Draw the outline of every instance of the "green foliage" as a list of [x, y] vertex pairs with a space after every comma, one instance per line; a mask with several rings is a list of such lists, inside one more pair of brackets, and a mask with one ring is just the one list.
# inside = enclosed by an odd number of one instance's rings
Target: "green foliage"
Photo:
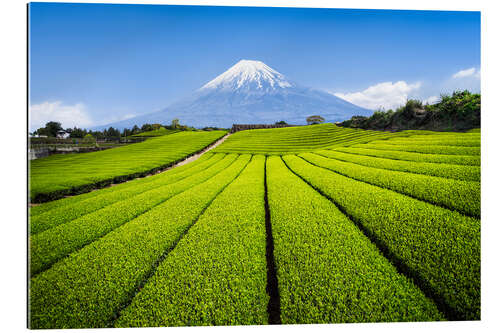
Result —
[[338, 160], [376, 168], [407, 172], [432, 176], [448, 178], [459, 180], [474, 181], [480, 182], [480, 166], [475, 166], [445, 164], [441, 163], [441, 164], [422, 162], [407, 161], [377, 157], [373, 157], [347, 153], [334, 150], [321, 150], [314, 153]]
[[[289, 128], [241, 131], [232, 135], [213, 152], [205, 154], [197, 161], [159, 174], [30, 208], [30, 277], [29, 292], [30, 326], [34, 328], [57, 328], [142, 326], [262, 324], [267, 322], [265, 205], [264, 166], [265, 155], [281, 155], [267, 157], [267, 185], [282, 323], [425, 321], [447, 319], [480, 320], [480, 220], [463, 214], [480, 216], [480, 132], [448, 133], [414, 130], [392, 133], [338, 127], [330, 124]], [[72, 168], [86, 175], [117, 174], [119, 170], [137, 175], [149, 160], [149, 171], [167, 157], [184, 156], [225, 134], [221, 132], [183, 132], [149, 139], [115, 155], [83, 160], [78, 157], [95, 153], [47, 158], [45, 177], [59, 178]], [[248, 155], [224, 154], [229, 152], [260, 154]], [[421, 112], [417, 103], [413, 112]], [[69, 185], [61, 180], [60, 187]]]
[[405, 266], [408, 273], [414, 278], [418, 277], [419, 287], [435, 295], [440, 302], [452, 312], [451, 316], [458, 319], [475, 320], [480, 319], [480, 221], [443, 208], [426, 203], [392, 191], [358, 181], [312, 165], [298, 157], [289, 155], [283, 157], [289, 167], [334, 201], [337, 205], [365, 229], [368, 234], [384, 248], [387, 256], [394, 262]]
[[335, 148], [335, 150], [358, 155], [362, 155], [400, 160], [420, 162], [430, 162], [430, 163], [462, 165], [480, 166], [481, 159], [480, 156], [447, 155], [437, 154], [427, 154], [393, 150], [389, 150], [373, 149], [353, 147], [345, 148]]
[[481, 152], [480, 147], [469, 147], [463, 146], [459, 147], [446, 145], [427, 145], [423, 144], [403, 145], [396, 145], [376, 143], [371, 142], [366, 144], [358, 144], [353, 146], [353, 148], [366, 148], [371, 149], [390, 150], [411, 152], [427, 154], [459, 155], [472, 156], [479, 156]]
[[214, 152], [237, 153], [250, 153], [272, 155], [277, 155], [289, 153], [296, 153], [337, 146], [350, 145], [355, 143], [366, 142], [376, 139], [394, 136], [403, 136], [407, 134], [401, 133], [396, 134], [357, 130], [345, 128], [341, 128], [331, 124], [321, 124], [321, 125], [266, 129], [245, 130], [234, 133], [215, 149]]
[[395, 111], [391, 110], [386, 111], [378, 110], [370, 117], [356, 116], [341, 123], [341, 126], [366, 129], [383, 130], [424, 129], [443, 130], [447, 131], [454, 130], [463, 130], [480, 127], [480, 122], [481, 98], [480, 94], [473, 94], [466, 90], [462, 91], [456, 91], [451, 95], [441, 95], [440, 101], [431, 105], [424, 105], [420, 100], [408, 100], [404, 106], [402, 106]]
[[179, 130], [175, 129], [166, 129], [165, 127], [161, 127], [159, 128], [154, 130], [143, 132], [138, 134], [134, 134], [133, 137], [154, 137], [167, 135], [172, 134], [179, 132]]
[[223, 158], [223, 154], [204, 156], [196, 161], [167, 171], [155, 176], [137, 179], [98, 191], [88, 193], [42, 204], [31, 209], [30, 230], [30, 234], [35, 234], [73, 220], [84, 215], [88, 214], [119, 201], [125, 200], [142, 193], [180, 180], [205, 169], [209, 167]]
[[215, 131], [211, 132], [184, 132], [150, 139], [143, 142], [102, 151], [82, 154], [60, 155], [54, 155], [46, 158], [30, 161], [30, 194], [32, 202], [52, 200], [71, 193], [81, 193], [113, 183], [135, 178], [166, 167], [201, 150], [224, 135], [223, 131]]
[[63, 131], [63, 129], [60, 122], [57, 122], [51, 121], [46, 123], [45, 127], [37, 129], [33, 134], [40, 135], [51, 137], [56, 137], [59, 132]]
[[264, 201], [264, 156], [255, 156], [239, 177], [219, 195], [176, 247], [159, 266], [155, 273], [141, 291], [134, 298], [130, 306], [125, 309], [115, 325], [119, 327], [142, 326], [226, 325], [249, 325], [267, 324], [267, 305], [269, 297], [266, 293], [266, 239]]
[[443, 318], [433, 303], [427, 299], [421, 291], [406, 278], [398, 273], [395, 268], [362, 233], [359, 229], [330, 202], [289, 171], [279, 157], [269, 157], [267, 165], [269, 200], [275, 245], [275, 252], [281, 301], [281, 317], [284, 324], [362, 322], [408, 321], [425, 320], [439, 320]]
[[82, 141], [85, 143], [95, 143], [96, 141], [96, 139], [90, 134], [86, 134], [83, 139]]
[[328, 158], [310, 153], [306, 153], [299, 155], [314, 165], [331, 170], [337, 173], [348, 177], [395, 191], [422, 200], [457, 211], [463, 214], [478, 217], [480, 216], [480, 183], [422, 175], [412, 173], [368, 167], [338, 160]]
[[31, 261], [30, 272], [32, 276], [42, 271], [68, 254], [78, 249], [113, 230], [119, 226], [129, 221], [191, 187], [205, 181], [225, 168], [234, 161], [235, 155], [226, 158], [208, 169], [194, 174], [184, 179], [161, 179], [158, 187], [150, 189], [148, 183], [142, 186], [143, 193], [138, 194], [127, 199], [110, 204], [100, 209], [63, 224], [60, 224], [42, 232], [30, 236]]
[[58, 262], [49, 269], [30, 279], [30, 328], [62, 328], [107, 327], [136, 293], [138, 287], [146, 281], [158, 265], [193, 224], [208, 205], [243, 169], [250, 159], [250, 155], [240, 157], [230, 166], [205, 182], [192, 187], [188, 190], [170, 199], [123, 225], [87, 246]]
[[325, 120], [324, 118], [318, 115], [314, 115], [307, 117], [306, 120], [309, 126], [310, 125], [319, 124], [324, 122]]

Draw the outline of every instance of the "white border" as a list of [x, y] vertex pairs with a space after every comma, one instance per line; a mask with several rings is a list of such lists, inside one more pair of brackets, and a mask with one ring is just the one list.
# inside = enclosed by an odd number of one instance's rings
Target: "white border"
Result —
[[[497, 82], [500, 77], [499, 60], [500, 17], [496, 1], [480, 0], [473, 1], [445, 0], [396, 1], [392, 0], [338, 0], [334, 1], [318, 0], [242, 0], [156, 1], [127, 0], [111, 1], [59, 1], [54, 2], [107, 3], [222, 5], [280, 7], [397, 9], [438, 10], [470, 10], [482, 12], [482, 59], [481, 64], [482, 86], [482, 226], [482, 320], [477, 322], [355, 324], [227, 327], [199, 328], [162, 328], [140, 329], [140, 331], [198, 332], [233, 331], [249, 332], [255, 330], [288, 332], [302, 330], [354, 332], [363, 331], [377, 332], [426, 331], [488, 331], [495, 328], [499, 331], [498, 309], [499, 287], [499, 261], [496, 257], [499, 252], [500, 235], [498, 207], [499, 184], [497, 175], [500, 171], [499, 158], [500, 94]], [[26, 2], [22, 0], [1, 0], [0, 5], [1, 20], [0, 39], [2, 46], [0, 67], [1, 79], [0, 93], [2, 125], [2, 173], [3, 178], [1, 194], [2, 212], [2, 229], [0, 242], [2, 258], [2, 269], [1, 280], [2, 292], [0, 313], [2, 318], [0, 326], [6, 332], [26, 331], [26, 119]], [[78, 330], [78, 332], [95, 332], [95, 330]], [[116, 329], [111, 332], [125, 331]]]

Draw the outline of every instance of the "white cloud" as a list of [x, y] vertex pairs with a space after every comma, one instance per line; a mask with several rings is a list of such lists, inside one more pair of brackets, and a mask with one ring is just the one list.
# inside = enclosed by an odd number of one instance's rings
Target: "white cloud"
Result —
[[76, 126], [81, 128], [88, 127], [93, 123], [85, 108], [85, 104], [79, 103], [72, 105], [66, 105], [59, 101], [50, 102], [46, 101], [46, 102], [31, 105], [29, 114], [30, 124], [30, 130], [34, 130], [45, 126], [46, 122], [53, 121], [60, 122], [63, 128], [67, 128]]
[[414, 93], [421, 87], [421, 83], [417, 82], [410, 84], [404, 81], [400, 81], [396, 82], [383, 82], [369, 87], [363, 91], [343, 94], [344, 93], [336, 93], [333, 95], [346, 100], [354, 104], [373, 110], [380, 108], [389, 109], [394, 109], [406, 103], [409, 94]]
[[453, 77], [451, 78], [456, 79], [463, 78], [473, 76], [478, 77], [476, 78], [480, 77], [480, 71], [478, 68], [477, 72], [475, 67], [472, 67], [472, 68], [461, 70], [451, 76]]

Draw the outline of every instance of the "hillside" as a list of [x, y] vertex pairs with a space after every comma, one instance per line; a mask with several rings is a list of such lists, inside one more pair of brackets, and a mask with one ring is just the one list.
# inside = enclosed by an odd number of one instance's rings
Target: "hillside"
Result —
[[391, 110], [385, 111], [375, 111], [372, 116], [368, 117], [358, 115], [351, 118], [338, 124], [339, 126], [374, 130], [397, 131], [409, 129], [415, 129], [441, 131], [462, 131], [480, 127], [481, 98], [480, 94], [473, 94], [468, 91], [456, 91], [451, 96], [443, 95], [438, 103], [430, 105], [423, 105], [422, 101], [414, 100], [408, 100], [406, 104], [395, 111]]

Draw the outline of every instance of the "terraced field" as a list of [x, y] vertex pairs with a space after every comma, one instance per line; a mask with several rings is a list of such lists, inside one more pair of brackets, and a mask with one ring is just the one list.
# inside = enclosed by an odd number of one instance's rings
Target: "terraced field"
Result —
[[155, 171], [163, 169], [201, 150], [223, 136], [227, 132], [221, 131], [214, 131], [210, 132], [182, 132], [148, 139], [144, 142], [138, 143], [103, 151], [80, 154], [60, 155], [53, 155], [49, 157], [35, 160], [30, 162], [30, 194], [31, 202], [40, 202], [57, 199], [69, 194], [83, 193], [95, 188], [99, 188], [110, 184], [142, 176]]
[[480, 133], [438, 133], [419, 131], [384, 133], [339, 128], [328, 124], [290, 128], [242, 131], [232, 135], [221, 145], [194, 162], [155, 175], [84, 194], [45, 203], [30, 209], [30, 324], [32, 328], [52, 328], [221, 325], [463, 320], [480, 320]]

